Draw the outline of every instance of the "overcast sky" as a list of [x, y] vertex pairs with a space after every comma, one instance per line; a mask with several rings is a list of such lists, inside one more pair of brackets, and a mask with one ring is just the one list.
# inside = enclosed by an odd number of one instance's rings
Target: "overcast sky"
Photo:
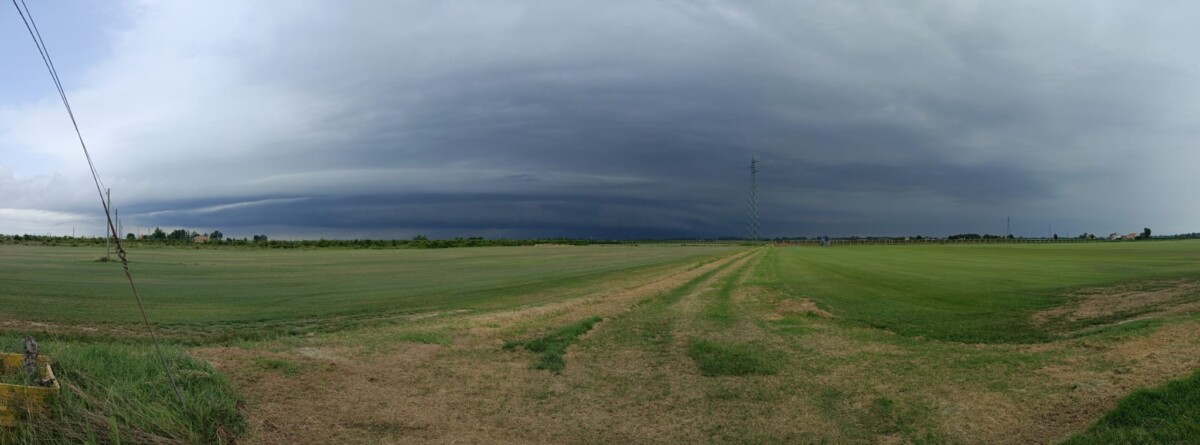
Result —
[[[1149, 225], [1158, 234], [1200, 231], [1200, 31], [1198, 2], [905, 1], [901, 2], [545, 1], [347, 1], [29, 1], [94, 157], [129, 233], [157, 226], [281, 238], [512, 236], [640, 237], [745, 235], [750, 158], [758, 157], [760, 218], [765, 236], [1002, 234], [1009, 215], [1016, 235], [1135, 232]], [[0, 233], [101, 234], [103, 229], [99, 200], [64, 109], [16, 10], [5, 4], [0, 15]]]

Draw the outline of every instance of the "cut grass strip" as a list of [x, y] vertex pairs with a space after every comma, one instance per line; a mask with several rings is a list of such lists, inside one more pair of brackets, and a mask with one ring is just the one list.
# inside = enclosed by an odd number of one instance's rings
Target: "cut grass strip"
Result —
[[722, 326], [727, 326], [732, 324], [736, 319], [733, 314], [731, 300], [732, 293], [742, 277], [746, 274], [748, 269], [754, 264], [754, 260], [748, 260], [735, 270], [726, 276], [722, 281], [721, 286], [710, 303], [705, 306], [703, 313], [705, 319]]
[[1107, 413], [1085, 432], [1066, 441], [1064, 445], [1107, 444], [1121, 443], [1126, 444], [1193, 443], [1200, 439], [1200, 370], [1185, 379], [1173, 381], [1159, 387], [1137, 390], [1119, 402], [1116, 408]]
[[626, 317], [620, 317], [621, 322], [628, 320], [634, 325], [633, 329], [627, 329], [623, 331], [636, 333], [639, 339], [644, 340], [653, 345], [662, 345], [669, 344], [671, 340], [672, 319], [669, 312], [670, 306], [695, 291], [697, 287], [706, 282], [714, 276], [738, 261], [735, 259], [718, 266], [695, 277], [678, 287], [662, 295], [640, 301], [632, 307], [639, 312]]
[[531, 352], [540, 353], [539, 359], [532, 365], [536, 369], [542, 369], [559, 372], [566, 366], [563, 356], [570, 345], [580, 336], [592, 329], [595, 324], [603, 319], [598, 316], [593, 316], [559, 328], [542, 337], [530, 340], [517, 340], [506, 342], [503, 346], [503, 350], [513, 350], [518, 347], [522, 347]]
[[687, 353], [697, 364], [702, 375], [711, 376], [775, 375], [782, 369], [784, 362], [783, 356], [760, 345], [749, 343], [721, 342], [695, 338], [689, 341]]

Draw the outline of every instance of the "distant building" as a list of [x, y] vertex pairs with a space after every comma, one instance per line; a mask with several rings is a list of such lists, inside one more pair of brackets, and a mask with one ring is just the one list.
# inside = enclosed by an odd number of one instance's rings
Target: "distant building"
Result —
[[1122, 238], [1123, 237], [1119, 234], [1114, 232], [1109, 235], [1108, 235], [1107, 239], [1110, 240], [1117, 240]]
[[1124, 235], [1120, 238], [1123, 240], [1133, 240], [1137, 238], [1138, 237], [1138, 233], [1131, 233]]
[[207, 243], [209, 239], [209, 237], [203, 235], [200, 235], [193, 237], [192, 241], [195, 243]]

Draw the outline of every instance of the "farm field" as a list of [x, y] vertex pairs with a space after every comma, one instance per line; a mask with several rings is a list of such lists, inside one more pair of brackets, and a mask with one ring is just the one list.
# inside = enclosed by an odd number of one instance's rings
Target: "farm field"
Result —
[[[147, 248], [130, 250], [132, 273], [155, 322], [165, 327], [169, 334], [194, 334], [204, 341], [213, 341], [212, 334], [236, 339], [337, 328], [408, 313], [454, 310], [488, 310], [541, 303], [585, 294], [610, 281], [631, 278], [689, 262], [707, 261], [734, 249], [729, 247], [628, 247], [598, 246], [582, 248], [550, 246], [473, 249], [399, 250], [312, 249], [308, 250], [208, 249]], [[118, 262], [95, 262], [104, 253], [93, 248], [61, 248], [1, 246], [0, 265], [0, 309], [10, 318], [88, 327], [125, 326], [142, 322]]]
[[[0, 297], [5, 349], [16, 350], [20, 335], [32, 333], [58, 361], [63, 382], [79, 390], [63, 402], [90, 415], [57, 414], [76, 429], [95, 429], [83, 441], [129, 442], [348, 443], [1058, 443], [1162, 442], [1195, 437], [1196, 385], [1200, 356], [1200, 241], [1025, 245], [797, 247], [626, 246], [485, 248], [365, 251], [326, 249], [299, 251], [145, 249], [132, 251], [134, 272], [190, 400], [183, 414], [172, 414], [171, 394], [136, 323], [137, 313], [114, 264], [94, 262], [96, 249], [0, 246]], [[1157, 424], [1139, 423], [1143, 406], [1153, 406]]]

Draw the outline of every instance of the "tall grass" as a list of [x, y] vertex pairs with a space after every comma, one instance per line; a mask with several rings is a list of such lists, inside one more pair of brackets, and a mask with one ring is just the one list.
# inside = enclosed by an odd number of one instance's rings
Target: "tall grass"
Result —
[[[229, 444], [244, 429], [244, 421], [236, 409], [239, 403], [226, 378], [203, 362], [190, 358], [174, 347], [165, 347], [164, 352], [187, 403], [180, 405], [152, 349], [142, 345], [63, 343], [43, 340], [42, 351], [50, 358], [63, 391], [46, 414], [26, 416], [6, 437], [8, 442], [25, 443], [119, 444], [127, 443], [180, 444]], [[19, 345], [16, 337], [0, 336], [0, 345]]]

